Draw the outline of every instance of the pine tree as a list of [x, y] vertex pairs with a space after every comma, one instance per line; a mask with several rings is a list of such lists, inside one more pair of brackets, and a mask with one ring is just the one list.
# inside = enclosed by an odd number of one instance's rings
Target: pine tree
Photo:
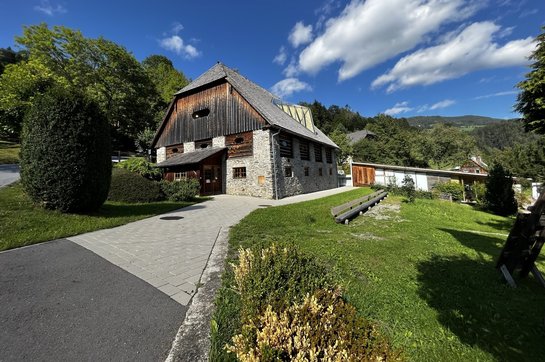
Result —
[[501, 164], [495, 164], [490, 170], [486, 183], [485, 202], [485, 207], [492, 212], [496, 214], [505, 216], [513, 214], [517, 211], [517, 204], [514, 191], [512, 187], [513, 183], [513, 179], [509, 171], [505, 170]]

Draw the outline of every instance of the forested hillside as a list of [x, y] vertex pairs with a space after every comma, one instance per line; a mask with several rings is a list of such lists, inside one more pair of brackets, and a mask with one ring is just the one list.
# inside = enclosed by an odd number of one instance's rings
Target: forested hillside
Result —
[[449, 124], [458, 127], [479, 127], [494, 123], [505, 121], [501, 119], [481, 116], [471, 115], [465, 115], [461, 116], [452, 116], [448, 117], [444, 116], [422, 116], [408, 117], [407, 120], [411, 126], [423, 128], [431, 128], [433, 124], [442, 123]]
[[[545, 180], [545, 137], [536, 134], [525, 132], [522, 122], [517, 120], [502, 120], [481, 116], [396, 118], [382, 114], [372, 117], [365, 117], [351, 110], [349, 106], [341, 107], [335, 105], [327, 107], [317, 101], [302, 104], [311, 108], [316, 125], [332, 138], [341, 147], [340, 160], [344, 160], [349, 153], [355, 161], [382, 163], [396, 165], [450, 169], [461, 165], [468, 157], [480, 155], [488, 165], [500, 163], [515, 175], [536, 180]], [[346, 134], [362, 129], [366, 129], [376, 134], [375, 138], [361, 140], [351, 145]], [[417, 127], [413, 121], [417, 118], [427, 122], [425, 127]]]

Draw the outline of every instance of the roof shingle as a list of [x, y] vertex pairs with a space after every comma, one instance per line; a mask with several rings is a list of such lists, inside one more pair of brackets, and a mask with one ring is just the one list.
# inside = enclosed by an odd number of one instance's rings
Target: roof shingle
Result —
[[268, 91], [244, 77], [237, 72], [219, 62], [211, 68], [185, 87], [176, 93], [177, 96], [204, 86], [215, 81], [222, 79], [226, 79], [265, 119], [270, 124], [289, 132], [320, 143], [336, 148], [339, 148], [335, 143], [316, 127], [314, 127], [315, 132], [313, 132], [294, 119], [272, 102], [278, 98]]

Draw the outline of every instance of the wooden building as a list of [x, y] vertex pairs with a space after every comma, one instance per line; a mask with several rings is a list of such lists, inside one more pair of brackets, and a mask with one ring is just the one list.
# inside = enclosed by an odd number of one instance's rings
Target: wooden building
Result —
[[157, 132], [152, 145], [157, 151], [158, 166], [164, 169], [165, 178], [173, 181], [185, 178], [197, 178], [201, 185], [201, 195], [224, 193], [272, 198], [277, 198], [336, 187], [337, 177], [335, 154], [338, 147], [314, 125], [310, 109], [296, 105], [286, 104], [269, 92], [223, 64], [218, 63], [176, 94]]
[[470, 158], [463, 164], [458, 168], [459, 171], [468, 173], [472, 173], [487, 174], [488, 172], [488, 165], [482, 160], [480, 156], [474, 156]]
[[404, 178], [407, 174], [412, 178], [415, 183], [415, 189], [423, 191], [430, 191], [436, 183], [443, 182], [456, 182], [468, 187], [477, 182], [484, 182], [488, 174], [441, 170], [420, 168], [357, 162], [353, 162], [351, 166], [353, 186], [367, 186], [375, 184], [383, 185], [394, 184], [401, 186]]

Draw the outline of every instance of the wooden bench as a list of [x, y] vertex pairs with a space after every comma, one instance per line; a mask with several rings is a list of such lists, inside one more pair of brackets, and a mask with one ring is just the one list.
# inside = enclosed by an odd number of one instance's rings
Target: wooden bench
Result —
[[369, 195], [359, 198], [338, 206], [331, 208], [331, 213], [337, 223], [343, 223], [348, 224], [350, 219], [358, 215], [363, 213], [363, 211], [376, 204], [387, 196], [387, 192], [383, 190], [379, 190]]

